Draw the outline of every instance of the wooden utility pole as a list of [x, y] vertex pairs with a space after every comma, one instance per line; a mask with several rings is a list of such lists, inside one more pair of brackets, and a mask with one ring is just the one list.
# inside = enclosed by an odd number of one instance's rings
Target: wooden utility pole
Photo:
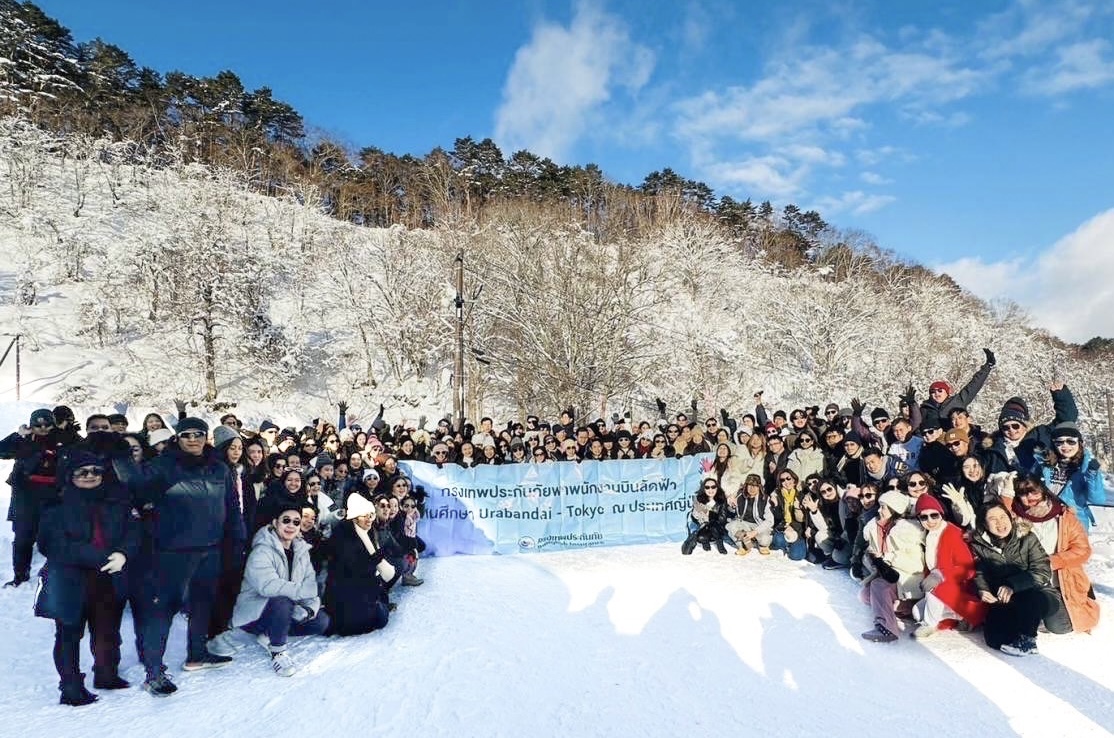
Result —
[[464, 426], [465, 406], [464, 381], [464, 293], [463, 278], [464, 270], [463, 249], [458, 254], [455, 261], [456, 273], [456, 294], [455, 301], [457, 322], [456, 327], [456, 347], [453, 380], [454, 397], [453, 398], [457, 432], [461, 432]]

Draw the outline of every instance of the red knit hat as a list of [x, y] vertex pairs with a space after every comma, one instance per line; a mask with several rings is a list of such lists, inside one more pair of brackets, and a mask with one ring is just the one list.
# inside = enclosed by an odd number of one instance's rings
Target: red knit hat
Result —
[[915, 513], [918, 515], [926, 511], [934, 511], [939, 513], [942, 517], [946, 516], [944, 510], [940, 502], [932, 495], [927, 493], [919, 496], [916, 501], [915, 506]]
[[943, 380], [939, 380], [932, 383], [929, 388], [929, 392], [940, 389], [946, 391], [949, 396], [952, 394], [952, 389], [949, 383]]

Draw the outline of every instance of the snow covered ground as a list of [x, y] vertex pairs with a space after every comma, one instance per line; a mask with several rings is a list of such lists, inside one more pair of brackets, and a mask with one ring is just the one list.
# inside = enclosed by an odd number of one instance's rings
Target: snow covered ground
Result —
[[[15, 736], [274, 736], [373, 735], [460, 736], [646, 736], [766, 734], [860, 738], [872, 736], [1100, 736], [1114, 734], [1114, 626], [1114, 517], [1106, 513], [1090, 568], [1104, 611], [1104, 622], [1093, 635], [1040, 636], [1041, 655], [1019, 660], [985, 649], [978, 634], [945, 633], [923, 645], [907, 639], [888, 645], [866, 643], [858, 635], [870, 625], [868, 609], [857, 600], [857, 585], [844, 574], [775, 556], [724, 556], [700, 551], [683, 558], [676, 543], [515, 556], [451, 557], [422, 563], [426, 586], [395, 593], [400, 605], [386, 631], [361, 637], [305, 640], [292, 648], [301, 671], [289, 680], [272, 675], [264, 650], [245, 638], [232, 666], [188, 675], [180, 671], [184, 653], [184, 622], [175, 622], [167, 661], [180, 692], [162, 701], [135, 689], [102, 693], [98, 705], [77, 709], [59, 706], [51, 654], [53, 625], [31, 615], [32, 589], [0, 591], [0, 733]], [[125, 617], [123, 673], [134, 684], [143, 678]], [[10, 530], [0, 531], [0, 573], [10, 573]], [[7, 506], [7, 487], [0, 485], [0, 505]]]

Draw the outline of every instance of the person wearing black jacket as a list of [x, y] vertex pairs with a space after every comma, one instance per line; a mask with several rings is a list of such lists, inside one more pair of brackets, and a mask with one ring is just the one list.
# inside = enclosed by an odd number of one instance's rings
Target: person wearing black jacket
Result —
[[332, 619], [328, 633], [342, 636], [362, 634], [386, 627], [389, 619], [388, 598], [384, 580], [393, 580], [396, 574], [380, 548], [374, 533], [375, 506], [363, 496], [353, 493], [346, 500], [346, 520], [336, 526], [331, 537], [325, 541], [328, 558], [328, 573], [323, 606]]
[[36, 602], [35, 615], [55, 620], [54, 662], [60, 678], [61, 704], [77, 706], [93, 703], [98, 697], [86, 689], [80, 667], [80, 643], [87, 622], [91, 632], [94, 663], [94, 687], [98, 689], [122, 689], [130, 686], [118, 673], [120, 658], [120, 626], [126, 600], [128, 574], [121, 569], [130, 568], [139, 545], [139, 526], [131, 513], [132, 505], [127, 489], [117, 481], [109, 482], [102, 460], [88, 451], [77, 451], [58, 469], [62, 484], [61, 501], [46, 508], [43, 512], [38, 544], [48, 561], [42, 573], [43, 585]]
[[163, 660], [171, 623], [175, 614], [188, 602], [187, 671], [223, 665], [232, 659], [211, 654], [205, 643], [220, 572], [222, 549], [243, 547], [246, 532], [230, 468], [205, 442], [209, 427], [203, 420], [187, 416], [177, 427], [177, 446], [145, 464], [130, 482], [141, 505], [152, 505], [155, 515], [149, 561], [143, 562], [144, 574], [139, 596], [135, 597], [137, 651], [147, 673], [144, 689], [154, 696], [168, 696], [178, 689], [166, 675]]
[[76, 435], [57, 429], [53, 414], [48, 409], [37, 409], [31, 414], [29, 423], [0, 441], [0, 458], [16, 460], [8, 481], [12, 491], [7, 520], [11, 521], [14, 535], [12, 549], [13, 578], [4, 587], [17, 587], [30, 580], [30, 570], [34, 547], [39, 531], [41, 517], [44, 507], [58, 499], [59, 493], [55, 475], [61, 451]]
[[[208, 632], [209, 640], [215, 639], [229, 629], [236, 600], [241, 588], [246, 560], [245, 547], [233, 538], [225, 538], [222, 542], [220, 574], [216, 596], [210, 617]], [[214, 450], [216, 457], [228, 465], [235, 489], [235, 495], [245, 525], [256, 518], [257, 500], [247, 467], [243, 462], [244, 445], [241, 436], [235, 428], [223, 424], [213, 429]]]

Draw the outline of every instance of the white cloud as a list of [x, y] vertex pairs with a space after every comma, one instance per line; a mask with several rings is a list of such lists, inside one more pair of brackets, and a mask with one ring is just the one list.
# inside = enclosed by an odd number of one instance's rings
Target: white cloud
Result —
[[788, 198], [801, 193], [801, 183], [808, 170], [800, 167], [794, 168], [790, 162], [784, 158], [775, 156], [747, 157], [739, 161], [710, 163], [702, 168], [711, 180], [727, 186], [740, 185], [776, 198]]
[[896, 200], [895, 196], [888, 195], [867, 193], [860, 190], [843, 192], [839, 197], [825, 196], [818, 199], [815, 206], [820, 212], [826, 215], [848, 212], [856, 215], [860, 215], [876, 211], [888, 205]]
[[860, 173], [860, 178], [864, 183], [872, 185], [883, 185], [892, 183], [893, 181], [876, 172], [870, 171], [865, 171]]
[[961, 285], [987, 300], [1004, 297], [1012, 300], [1028, 310], [1037, 325], [1068, 341], [1083, 342], [1094, 336], [1111, 336], [1114, 332], [1114, 250], [1114, 207], [1091, 218], [1072, 233], [1060, 239], [1045, 252], [1032, 258], [1018, 258], [996, 262], [967, 258], [933, 267], [949, 274]]
[[1114, 81], [1114, 59], [1110, 55], [1111, 44], [1102, 38], [1073, 44], [1056, 50], [1057, 60], [1050, 68], [1030, 70], [1024, 77], [1026, 90], [1043, 95], [1057, 95], [1081, 89], [1089, 89], [1104, 86]]
[[502, 102], [496, 114], [495, 138], [506, 152], [523, 149], [561, 161], [581, 136], [588, 130], [594, 117], [616, 92], [623, 88], [632, 93], [644, 88], [655, 65], [654, 55], [648, 48], [632, 41], [623, 20], [586, 1], [577, 4], [572, 21], [567, 27], [545, 21], [537, 25], [529, 42], [518, 50], [504, 86]]

